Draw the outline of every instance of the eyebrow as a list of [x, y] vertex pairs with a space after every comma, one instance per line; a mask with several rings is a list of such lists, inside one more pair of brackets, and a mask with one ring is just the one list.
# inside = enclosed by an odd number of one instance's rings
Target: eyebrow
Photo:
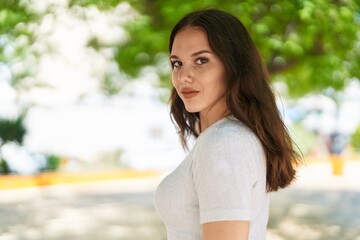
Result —
[[[196, 52], [190, 55], [193, 57], [194, 57], [204, 53], [208, 53], [212, 54], [212, 52], [208, 50], [201, 50]], [[179, 59], [179, 57], [175, 55], [171, 55], [170, 58], [171, 60], [171, 58], [175, 58]]]

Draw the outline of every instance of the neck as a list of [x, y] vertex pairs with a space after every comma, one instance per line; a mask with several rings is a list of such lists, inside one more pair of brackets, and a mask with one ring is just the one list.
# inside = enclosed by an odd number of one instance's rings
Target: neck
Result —
[[225, 111], [217, 113], [205, 114], [200, 112], [200, 133], [204, 131], [213, 124], [223, 118], [230, 115], [230, 112], [226, 109]]

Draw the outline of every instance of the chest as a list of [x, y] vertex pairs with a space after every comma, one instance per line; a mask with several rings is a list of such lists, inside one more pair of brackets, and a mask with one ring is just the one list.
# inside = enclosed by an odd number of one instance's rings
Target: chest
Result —
[[188, 156], [173, 172], [163, 179], [163, 180], [159, 185], [155, 193], [154, 202], [157, 213], [162, 219], [168, 228], [176, 227], [180, 230], [193, 231], [200, 227], [199, 207], [198, 201], [194, 187], [192, 168], [192, 161], [191, 156]]

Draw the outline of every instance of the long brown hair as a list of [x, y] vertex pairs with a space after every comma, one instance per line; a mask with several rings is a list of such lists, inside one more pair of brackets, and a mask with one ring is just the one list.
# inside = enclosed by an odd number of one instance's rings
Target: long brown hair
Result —
[[[180, 30], [186, 27], [199, 27], [206, 31], [211, 49], [222, 61], [226, 69], [227, 77], [227, 86], [226, 99], [229, 110], [232, 115], [252, 130], [257, 136], [261, 142], [265, 151], [267, 162], [267, 191], [276, 191], [287, 186], [294, 180], [296, 172], [295, 167], [300, 163], [300, 157], [294, 150], [292, 141], [282, 120], [278, 111], [274, 95], [269, 80], [268, 74], [260, 55], [255, 45], [245, 27], [237, 18], [232, 15], [222, 11], [213, 9], [197, 11], [190, 13], [184, 17], [176, 24], [171, 33], [169, 44], [169, 51], [171, 52], [175, 36]], [[198, 137], [197, 127], [199, 120], [199, 114], [187, 112], [182, 101], [174, 88], [173, 89], [170, 97], [171, 113], [172, 117], [179, 129], [179, 133], [182, 143], [186, 146], [187, 138], [190, 136]]]

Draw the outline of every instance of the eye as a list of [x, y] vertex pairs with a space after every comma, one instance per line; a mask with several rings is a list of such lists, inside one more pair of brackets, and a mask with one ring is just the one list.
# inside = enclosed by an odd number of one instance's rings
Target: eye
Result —
[[172, 68], [178, 68], [182, 66], [182, 63], [179, 61], [171, 61], [171, 64]]
[[196, 60], [196, 64], [201, 65], [206, 64], [209, 60], [206, 58], [199, 58], [197, 59]]

